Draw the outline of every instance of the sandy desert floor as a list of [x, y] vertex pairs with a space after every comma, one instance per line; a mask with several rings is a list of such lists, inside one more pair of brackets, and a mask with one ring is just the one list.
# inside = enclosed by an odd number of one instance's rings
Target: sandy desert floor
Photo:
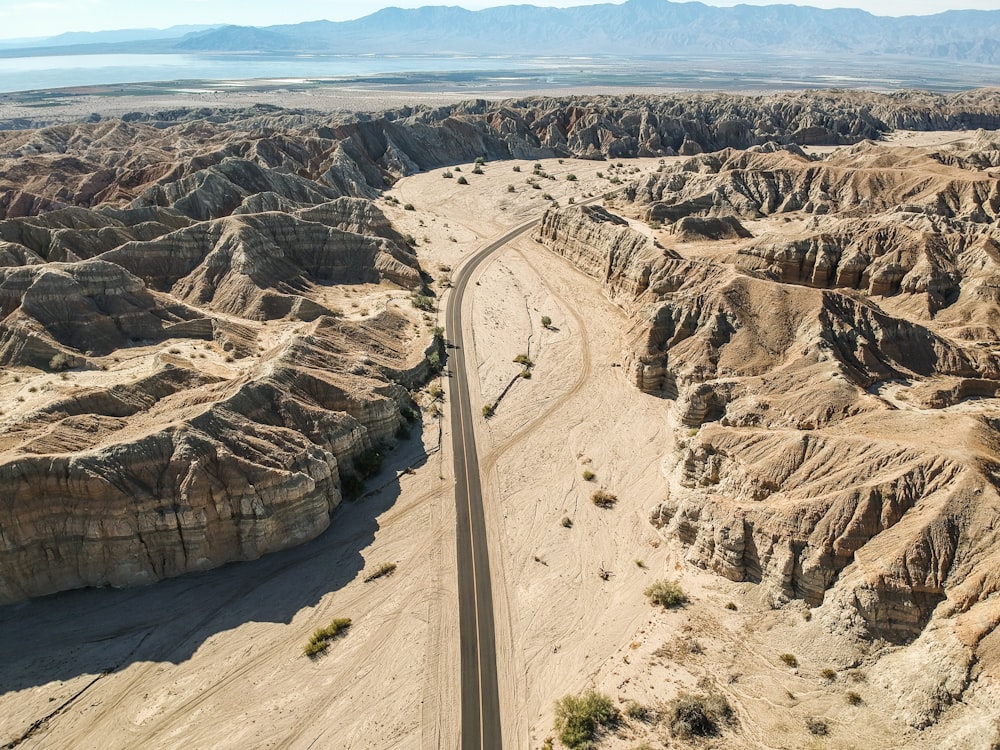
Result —
[[[465, 315], [479, 365], [478, 397], [485, 405], [511, 384], [493, 419], [479, 422], [497, 620], [505, 748], [538, 749], [552, 733], [552, 703], [564, 694], [596, 686], [621, 704], [635, 700], [656, 713], [681, 690], [711, 688], [725, 694], [737, 712], [739, 744], [716, 741], [715, 747], [801, 748], [972, 747], [988, 727], [933, 729], [915, 737], [881, 700], [891, 667], [868, 668], [880, 654], [850, 652], [795, 604], [777, 609], [750, 584], [735, 584], [684, 565], [681, 552], [649, 525], [648, 512], [665, 492], [664, 459], [690, 436], [670, 421], [668, 403], [632, 388], [620, 366], [630, 322], [593, 281], [525, 235], [481, 271]], [[436, 419], [425, 391], [424, 431], [391, 452], [377, 492], [338, 508], [329, 531], [304, 547], [143, 589], [75, 591], [0, 609], [0, 743], [20, 737], [35, 721], [44, 721], [24, 748], [452, 748], [458, 744], [458, 653], [452, 477], [447, 420]], [[610, 189], [609, 162], [545, 160], [540, 190], [527, 184], [534, 162], [489, 163], [475, 176], [472, 163], [460, 165], [467, 186], [437, 170], [401, 180], [380, 203], [400, 231], [414, 235], [421, 261], [445, 296], [449, 272], [491, 238], [541, 213], [552, 202], [581, 201]], [[628, 720], [600, 746], [621, 749], [670, 741], [652, 721]], [[679, 581], [693, 601], [681, 611], [653, 611], [642, 592], [659, 577]], [[310, 634], [336, 617], [352, 617], [351, 631], [318, 660], [301, 653]], [[658, 159], [624, 161], [622, 177], [657, 169]], [[614, 509], [599, 509], [588, 500], [598, 487], [619, 497]], [[822, 717], [832, 736], [818, 740], [804, 729], [808, 717]], [[395, 574], [365, 584], [362, 578], [385, 561], [398, 564]], [[531, 379], [520, 378], [519, 353], [534, 361]], [[366, 289], [362, 308], [378, 303], [379, 291]], [[780, 662], [781, 653], [797, 655], [797, 669]], [[847, 692], [858, 692], [862, 702], [848, 706]], [[829, 666], [840, 672], [834, 681], [821, 676]], [[448, 378], [441, 379], [447, 409]]]

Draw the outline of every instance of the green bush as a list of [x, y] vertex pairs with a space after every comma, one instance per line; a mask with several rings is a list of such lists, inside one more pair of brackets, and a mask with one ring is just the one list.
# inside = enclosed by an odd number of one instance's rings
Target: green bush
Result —
[[428, 312], [433, 312], [436, 308], [434, 301], [432, 297], [414, 292], [411, 296], [411, 303], [416, 308]]
[[477, 175], [481, 175], [484, 174], [484, 170], [478, 165], [473, 169], [472, 173]]
[[492, 417], [495, 413], [495, 408], [493, 404], [487, 404], [482, 407], [482, 414], [484, 418], [488, 418]]
[[821, 676], [826, 680], [831, 682], [835, 680], [837, 676], [837, 674], [835, 670], [831, 668], [824, 668], [821, 672]]
[[440, 372], [441, 368], [440, 354], [436, 351], [433, 351], [427, 357], [427, 359], [431, 372], [436, 373]]
[[453, 174], [450, 170], [446, 170], [442, 173], [442, 177], [446, 179], [449, 179], [453, 178]]
[[513, 362], [517, 363], [529, 368], [535, 364], [530, 359], [527, 354], [519, 354], [514, 358]]
[[582, 476], [585, 481], [593, 481], [596, 475], [591, 470], [585, 470], [582, 472]]
[[513, 165], [513, 171], [516, 172], [521, 172], [521, 168], [519, 165], [515, 165], [514, 167]]
[[845, 696], [846, 700], [850, 705], [855, 706], [860, 705], [863, 701], [863, 700], [860, 694], [854, 691], [850, 691]]
[[681, 607], [690, 600], [677, 583], [669, 581], [661, 580], [655, 582], [645, 590], [645, 594], [649, 599], [651, 604], [663, 607], [663, 608], [670, 609]]
[[714, 694], [697, 694], [681, 693], [671, 705], [668, 714], [668, 723], [674, 736], [684, 739], [715, 736], [719, 733], [721, 725], [732, 722], [733, 712], [728, 702], [723, 696]]
[[415, 211], [415, 206], [411, 203], [406, 203], [404, 206], [404, 210], [409, 211]]
[[546, 328], [550, 328], [552, 324], [552, 320], [550, 316], [544, 315], [541, 318], [541, 324]]
[[316, 630], [310, 638], [310, 639], [303, 649], [306, 656], [312, 658], [326, 651], [331, 641], [342, 636], [351, 625], [351, 618], [338, 618], [333, 620], [329, 626]]
[[562, 743], [572, 750], [589, 747], [601, 727], [613, 727], [619, 720], [619, 715], [610, 698], [591, 689], [582, 695], [568, 695], [556, 702], [554, 727]]
[[561, 520], [561, 525], [565, 528], [572, 528], [573, 522], [571, 518], [565, 515]]
[[476, 165], [480, 165], [485, 164], [486, 160], [485, 156], [480, 156], [476, 158], [474, 162]]
[[457, 184], [464, 185], [468, 185], [468, 181], [467, 180], [464, 176], [460, 176], [457, 181]]
[[516, 192], [516, 187], [512, 184], [508, 184], [507, 189], [507, 193], [512, 193]]
[[577, 180], [577, 176], [575, 174], [571, 173], [566, 176], [566, 180], [569, 181], [575, 181]]

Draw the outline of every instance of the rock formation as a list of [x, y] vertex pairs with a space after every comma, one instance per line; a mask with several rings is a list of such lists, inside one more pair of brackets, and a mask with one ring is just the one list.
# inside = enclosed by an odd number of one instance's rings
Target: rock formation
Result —
[[[833, 630], [896, 644], [915, 642], [933, 621], [957, 627], [959, 613], [980, 613], [966, 656], [998, 668], [997, 655], [977, 646], [996, 624], [988, 602], [1000, 592], [1000, 537], [991, 519], [1000, 511], [995, 465], [1000, 456], [994, 402], [977, 406], [974, 398], [994, 399], [1000, 391], [1000, 306], [994, 290], [1000, 282], [998, 178], [973, 166], [972, 154], [958, 146], [943, 159], [941, 152], [864, 144], [815, 160], [796, 150], [762, 149], [697, 155], [626, 187], [608, 209], [575, 206], [548, 211], [537, 238], [605, 284], [606, 291], [636, 322], [627, 338], [626, 369], [637, 388], [671, 400], [673, 417], [680, 430], [675, 452], [664, 459], [666, 499], [652, 510], [652, 523], [685, 546], [688, 559], [729, 579], [758, 583], [778, 602], [801, 598]], [[653, 240], [621, 216], [646, 220], [668, 249], [652, 252]], [[915, 727], [931, 721], [932, 708], [919, 709], [910, 718]]]
[[[80, 586], [134, 585], [258, 556], [312, 539], [329, 525], [331, 512], [371, 466], [371, 457], [416, 414], [408, 393], [431, 374], [426, 355], [439, 346], [411, 306], [388, 304], [393, 295], [424, 289], [415, 253], [368, 198], [373, 187], [338, 169], [325, 139], [260, 138], [235, 141], [215, 122], [183, 123], [167, 135], [149, 125], [117, 121], [61, 126], [10, 136], [18, 143], [5, 161], [4, 180], [20, 185], [3, 200], [8, 218], [0, 223], [0, 360], [5, 397], [0, 434], [0, 604]], [[361, 285], [382, 289], [381, 311], [345, 319], [340, 306], [345, 289]]]

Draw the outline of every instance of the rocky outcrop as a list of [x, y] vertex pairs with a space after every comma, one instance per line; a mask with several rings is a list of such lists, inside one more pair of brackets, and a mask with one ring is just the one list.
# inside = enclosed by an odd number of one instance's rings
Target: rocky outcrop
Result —
[[422, 356], [399, 344], [364, 355], [369, 364], [359, 370], [350, 363], [360, 341], [389, 343], [399, 332], [411, 337], [406, 320], [388, 312], [362, 328], [323, 317], [297, 337], [272, 364], [250, 379], [230, 381], [167, 364], [153, 375], [111, 388], [83, 391], [31, 414], [19, 426], [17, 446], [7, 449], [0, 462], [0, 524], [4, 541], [0, 603], [81, 586], [133, 585], [257, 556], [314, 538], [328, 526], [330, 511], [341, 502], [343, 478], [354, 473], [353, 459], [393, 438], [411, 404], [407, 390], [385, 376], [418, 369]]
[[[649, 220], [672, 223], [689, 216], [754, 218], [799, 212], [821, 215], [861, 209], [865, 214], [900, 209], [944, 218], [990, 223], [1000, 216], [1000, 181], [987, 174], [956, 169], [945, 175], [928, 173], [937, 163], [925, 154], [913, 156], [904, 148], [893, 154], [868, 142], [819, 162], [788, 151], [769, 153], [729, 150], [697, 157], [644, 179], [626, 189], [628, 199], [644, 206]], [[883, 158], [872, 158], [876, 152]]]
[[[668, 498], [652, 510], [651, 520], [669, 538], [678, 540], [690, 562], [731, 579], [759, 584], [776, 604], [800, 598], [830, 629], [860, 638], [911, 644], [937, 619], [983, 602], [980, 589], [1000, 591], [994, 524], [982, 520], [1000, 508], [994, 468], [998, 459], [994, 405], [978, 408], [970, 398], [993, 398], [1000, 390], [1000, 358], [996, 351], [1000, 258], [994, 221], [996, 179], [964, 165], [943, 165], [930, 152], [865, 145], [818, 162], [784, 148], [702, 154], [627, 187], [621, 213], [671, 224], [656, 235], [663, 241], [690, 241], [687, 227], [746, 220], [765, 228], [757, 238], [735, 232], [703, 232], [679, 254], [631, 256], [616, 249], [616, 236], [594, 226], [624, 227], [612, 217], [590, 222], [579, 208], [549, 212], [538, 239], [605, 284], [605, 291], [632, 317], [625, 371], [637, 388], [670, 399], [677, 449], [663, 459]], [[636, 276], [640, 268], [643, 285], [621, 283]], [[939, 411], [957, 404], [945, 424]], [[981, 639], [989, 626], [970, 627]]]
[[[130, 115], [117, 119], [57, 124], [39, 129], [0, 132], [0, 217], [23, 217], [72, 205], [91, 207], [102, 203], [175, 206], [180, 213], [200, 220], [263, 210], [289, 210], [295, 205], [313, 205], [341, 195], [370, 198], [395, 177], [484, 156], [491, 159], [573, 156], [598, 159], [706, 154], [728, 148], [773, 151], [776, 143], [795, 155], [797, 144], [855, 144], [899, 128], [929, 130], [1000, 127], [1000, 103], [994, 91], [939, 95], [917, 92], [887, 95], [838, 91], [778, 94], [767, 96], [714, 95], [536, 98], [498, 102], [473, 101], [442, 107], [411, 107], [375, 114], [330, 116], [260, 105], [244, 110], [183, 109]], [[822, 189], [809, 199], [823, 211]]]
[[598, 206], [575, 206], [560, 210], [547, 209], [540, 223], [537, 239], [555, 252], [570, 260], [591, 275], [603, 281], [612, 296], [632, 299], [643, 293], [649, 286], [652, 269], [656, 261], [665, 257], [677, 258], [656, 245], [652, 237], [631, 228], [627, 221]]
[[178, 230], [151, 242], [129, 242], [101, 256], [103, 260], [114, 263], [142, 277], [149, 286], [193, 304], [254, 319], [271, 319], [293, 314], [308, 319], [331, 311], [309, 299], [308, 290], [312, 285], [374, 283], [385, 280], [409, 289], [423, 286], [416, 260], [410, 248], [380, 237], [356, 234], [278, 212], [245, 216], [235, 216]]
[[[653, 524], [676, 536], [688, 547], [688, 559], [729, 579], [763, 584], [779, 598], [800, 598], [819, 608], [829, 596], [839, 608], [847, 595], [855, 597], [850, 606], [860, 612], [870, 635], [896, 643], [910, 641], [922, 630], [936, 606], [946, 599], [946, 585], [962, 545], [963, 499], [986, 491], [983, 480], [954, 462], [891, 443], [874, 443], [869, 439], [767, 431], [730, 431], [707, 428], [681, 455], [674, 471], [684, 492], [653, 509]], [[879, 467], [861, 478], [857, 466]], [[996, 494], [990, 490], [989, 502], [996, 506]]]
[[[329, 525], [331, 511], [361, 484], [357, 474], [372, 472], [373, 454], [417, 414], [408, 390], [419, 387], [434, 369], [427, 356], [441, 347], [414, 311], [402, 315], [389, 301], [395, 292], [423, 289], [421, 269], [407, 242], [369, 199], [384, 173], [330, 138], [230, 130], [224, 122], [208, 120], [161, 128], [144, 124], [93, 122], [7, 136], [16, 141], [1, 180], [21, 180], [17, 195], [7, 194], [7, 220], [0, 222], [0, 372], [5, 394], [0, 435], [0, 604], [80, 586], [134, 585], [256, 557], [312, 539]], [[348, 322], [338, 310], [346, 285], [378, 285], [382, 311]]]

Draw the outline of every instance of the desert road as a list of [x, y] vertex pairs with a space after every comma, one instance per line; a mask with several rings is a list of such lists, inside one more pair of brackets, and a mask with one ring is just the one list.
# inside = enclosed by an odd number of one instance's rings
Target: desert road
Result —
[[460, 268], [456, 276], [446, 312], [446, 336], [455, 348], [448, 364], [453, 376], [451, 392], [451, 420], [454, 460], [457, 519], [457, 556], [460, 636], [461, 690], [461, 750], [501, 750], [502, 744], [497, 675], [493, 603], [481, 481], [474, 429], [474, 408], [470, 401], [467, 365], [475, 372], [475, 363], [467, 363], [462, 333], [461, 314], [464, 294], [475, 271], [504, 245], [534, 227], [538, 220], [533, 220], [510, 231], [481, 250]]

